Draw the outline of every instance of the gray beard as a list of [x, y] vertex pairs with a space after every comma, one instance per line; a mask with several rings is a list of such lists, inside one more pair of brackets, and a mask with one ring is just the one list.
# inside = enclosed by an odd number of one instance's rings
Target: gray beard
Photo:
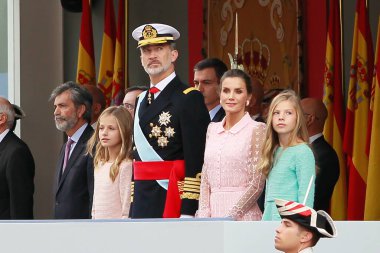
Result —
[[57, 129], [61, 131], [65, 132], [73, 128], [77, 122], [78, 121], [74, 118], [70, 118], [60, 123], [58, 123], [55, 119], [55, 124]]
[[145, 67], [144, 65], [144, 70], [150, 75], [155, 76], [153, 75], [158, 75], [162, 73], [167, 71], [170, 67], [171, 63], [170, 61], [167, 65], [160, 66], [160, 67], [153, 68]]

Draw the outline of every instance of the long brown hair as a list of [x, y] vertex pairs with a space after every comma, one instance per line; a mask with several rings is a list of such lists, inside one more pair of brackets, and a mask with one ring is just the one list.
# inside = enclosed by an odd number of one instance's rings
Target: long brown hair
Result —
[[133, 121], [131, 116], [127, 109], [122, 106], [111, 106], [104, 111], [100, 116], [96, 125], [96, 130], [87, 144], [87, 153], [94, 157], [94, 169], [102, 163], [106, 163], [109, 159], [109, 153], [108, 148], [102, 146], [99, 140], [99, 123], [101, 118], [107, 116], [111, 115], [115, 117], [119, 130], [122, 142], [121, 148], [119, 153], [116, 159], [112, 165], [110, 169], [110, 177], [114, 182], [119, 172], [119, 166], [123, 160], [131, 158], [132, 134]]
[[295, 109], [296, 113], [296, 125], [290, 136], [289, 141], [285, 148], [291, 145], [299, 139], [307, 143], [308, 141], [308, 134], [307, 130], [306, 123], [300, 103], [300, 99], [293, 90], [285, 90], [276, 96], [272, 101], [270, 105], [268, 114], [265, 140], [262, 151], [262, 158], [259, 166], [263, 171], [263, 172], [267, 177], [274, 163], [274, 154], [276, 149], [279, 145], [279, 141], [278, 134], [273, 130], [272, 120], [274, 111], [278, 104], [284, 101], [290, 101], [293, 105]]

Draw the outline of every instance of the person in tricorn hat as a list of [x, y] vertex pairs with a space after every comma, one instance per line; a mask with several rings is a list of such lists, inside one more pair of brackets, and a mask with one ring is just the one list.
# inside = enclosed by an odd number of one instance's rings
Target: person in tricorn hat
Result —
[[179, 32], [171, 26], [162, 24], [145, 24], [135, 29], [132, 34], [133, 38], [138, 41], [142, 66], [150, 78], [150, 89], [140, 94], [137, 100], [135, 111], [134, 132], [134, 145], [133, 157], [135, 161], [133, 165], [134, 189], [133, 203], [131, 214], [131, 218], [166, 218], [189, 217], [194, 216], [198, 206], [200, 179], [200, 173], [202, 168], [207, 127], [210, 121], [209, 115], [202, 95], [199, 91], [184, 84], [175, 73], [174, 63], [178, 57], [178, 52], [175, 47], [174, 41], [180, 37]]
[[337, 236], [337, 230], [331, 217], [323, 210], [316, 211], [313, 209], [297, 202], [278, 199], [274, 199], [279, 213], [282, 219], [281, 224], [276, 230], [275, 243], [275, 248], [286, 253], [297, 253], [295, 252], [309, 253], [313, 252], [312, 248], [316, 245], [320, 238], [333, 238]]
[[12, 106], [14, 110], [15, 116], [14, 114], [15, 118], [14, 116], [14, 121], [13, 125], [10, 130], [13, 131], [14, 131], [17, 125], [17, 120], [24, 118], [26, 115], [25, 113], [20, 106], [13, 104], [12, 105]]

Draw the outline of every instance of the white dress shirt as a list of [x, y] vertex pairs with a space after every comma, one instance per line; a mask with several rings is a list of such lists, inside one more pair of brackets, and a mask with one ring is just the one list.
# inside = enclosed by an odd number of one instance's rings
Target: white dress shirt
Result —
[[156, 99], [159, 95], [172, 80], [176, 77], [176, 73], [174, 72], [171, 73], [171, 74], [156, 84], [157, 85], [150, 84], [150, 88], [155, 87], [159, 89], [160, 91], [155, 93], [154, 95], [154, 99]]

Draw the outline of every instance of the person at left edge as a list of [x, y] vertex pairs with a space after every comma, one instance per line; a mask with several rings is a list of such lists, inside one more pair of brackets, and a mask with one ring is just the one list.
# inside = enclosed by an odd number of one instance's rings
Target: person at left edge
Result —
[[93, 160], [91, 156], [86, 153], [86, 146], [87, 142], [92, 135], [93, 129], [90, 124], [91, 120], [92, 96], [85, 88], [73, 82], [67, 82], [55, 88], [50, 96], [50, 100], [54, 100], [54, 116], [57, 129], [67, 134], [68, 140], [62, 147], [56, 167], [56, 175], [54, 183], [55, 208], [54, 219], [89, 219], [91, 211], [94, 182], [93, 169]]
[[33, 204], [34, 184], [35, 166], [33, 157], [27, 145], [18, 137], [11, 130], [14, 124], [15, 118], [15, 112], [13, 107], [7, 99], [0, 97], [0, 219], [33, 219]]
[[193, 216], [198, 207], [200, 177], [203, 161], [206, 133], [210, 118], [201, 93], [195, 89], [183, 84], [175, 72], [174, 63], [178, 57], [178, 52], [175, 48], [174, 41], [179, 38], [180, 34], [175, 28], [162, 24], [146, 24], [135, 29], [132, 34], [133, 38], [137, 40], [142, 64], [150, 79], [150, 89], [140, 94], [137, 100], [135, 111], [134, 130], [134, 147], [133, 155], [134, 161], [134, 193], [131, 218], [166, 218], [189, 217]]

